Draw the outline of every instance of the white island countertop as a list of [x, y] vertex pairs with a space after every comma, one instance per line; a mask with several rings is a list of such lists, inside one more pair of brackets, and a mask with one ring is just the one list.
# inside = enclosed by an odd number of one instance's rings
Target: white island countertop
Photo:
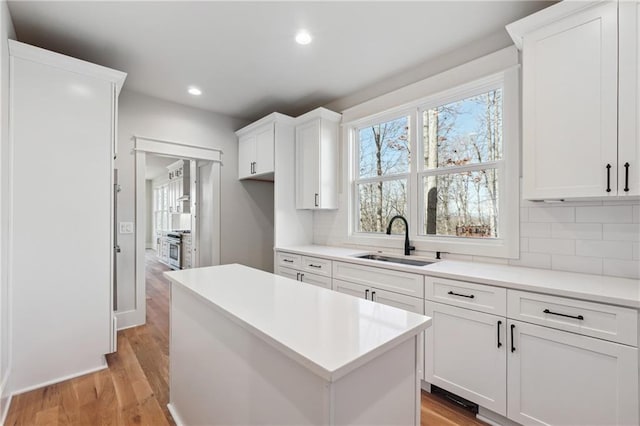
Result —
[[225, 265], [168, 272], [164, 273], [170, 281], [189, 290], [233, 321], [323, 378], [330, 381], [334, 381], [430, 326], [432, 318], [321, 288], [237, 264]]

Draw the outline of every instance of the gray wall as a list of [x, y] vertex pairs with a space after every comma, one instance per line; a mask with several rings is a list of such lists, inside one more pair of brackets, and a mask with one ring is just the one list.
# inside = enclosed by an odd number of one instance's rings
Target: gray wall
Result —
[[[135, 221], [135, 159], [132, 136], [138, 136], [179, 142], [204, 147], [214, 147], [223, 149], [221, 173], [221, 263], [239, 263], [266, 270], [273, 270], [273, 184], [261, 182], [240, 182], [237, 178], [237, 139], [234, 132], [246, 123], [237, 119], [132, 92], [124, 89], [119, 98], [119, 153], [116, 161], [122, 191], [119, 196], [118, 221]], [[122, 252], [118, 257], [119, 313], [135, 309], [135, 234], [118, 236]]]
[[0, 273], [0, 400], [0, 413], [4, 412], [6, 405], [5, 385], [10, 371], [9, 346], [9, 299], [7, 266], [8, 262], [8, 234], [9, 228], [8, 215], [9, 209], [8, 186], [8, 167], [9, 163], [8, 152], [9, 137], [8, 133], [9, 65], [7, 38], [15, 39], [15, 33], [7, 5], [5, 0], [0, 0], [0, 6], [0, 146]]

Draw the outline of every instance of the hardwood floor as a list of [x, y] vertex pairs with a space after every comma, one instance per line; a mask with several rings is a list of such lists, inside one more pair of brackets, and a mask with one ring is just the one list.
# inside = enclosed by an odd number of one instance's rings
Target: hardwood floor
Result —
[[[158, 426], [175, 424], [166, 406], [169, 398], [168, 372], [169, 362], [169, 284], [161, 274], [169, 268], [157, 261], [153, 252], [148, 251], [146, 261], [147, 321], [145, 325], [118, 332], [118, 352], [107, 355], [108, 369], [45, 387], [13, 397], [5, 425], [149, 425]], [[482, 425], [472, 414], [462, 410], [453, 404], [423, 391], [421, 409], [421, 425], [463, 426]]]

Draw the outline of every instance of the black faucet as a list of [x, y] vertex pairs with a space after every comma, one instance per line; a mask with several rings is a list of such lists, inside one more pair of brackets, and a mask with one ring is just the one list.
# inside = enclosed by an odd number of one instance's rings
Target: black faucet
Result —
[[404, 251], [404, 255], [410, 255], [410, 251], [415, 249], [415, 247], [410, 245], [409, 238], [409, 226], [407, 221], [404, 217], [400, 215], [395, 215], [389, 222], [386, 232], [387, 235], [390, 235], [393, 222], [397, 219], [399, 219], [403, 221], [405, 225], [405, 238]]

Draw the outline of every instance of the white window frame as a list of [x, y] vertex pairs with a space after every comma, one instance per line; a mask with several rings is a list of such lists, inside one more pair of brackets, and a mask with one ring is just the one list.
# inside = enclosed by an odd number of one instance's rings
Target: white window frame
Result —
[[[368, 179], [358, 179], [359, 163], [357, 131], [364, 127], [398, 117], [404, 114], [410, 115], [410, 129], [409, 136], [412, 155], [409, 176], [407, 180], [408, 193], [407, 208], [411, 243], [420, 251], [437, 251], [457, 254], [488, 257], [517, 258], [519, 254], [519, 210], [520, 200], [519, 177], [520, 153], [519, 106], [520, 88], [518, 67], [513, 67], [501, 72], [463, 84], [394, 108], [345, 124], [349, 157], [349, 222], [348, 243], [374, 247], [399, 249], [405, 236], [358, 232], [359, 218], [357, 184]], [[502, 96], [503, 147], [502, 160], [495, 161], [499, 181], [498, 204], [498, 238], [471, 238], [447, 236], [419, 235], [418, 230], [423, 228], [423, 210], [422, 177], [428, 174], [454, 174], [454, 167], [444, 168], [425, 173], [423, 164], [418, 164], [421, 157], [423, 140], [418, 130], [422, 125], [422, 111], [493, 90], [500, 87], [503, 91]], [[458, 171], [475, 169], [479, 164], [455, 167]], [[399, 175], [395, 175], [389, 179], [397, 179]], [[480, 163], [485, 166], [490, 163]]]

